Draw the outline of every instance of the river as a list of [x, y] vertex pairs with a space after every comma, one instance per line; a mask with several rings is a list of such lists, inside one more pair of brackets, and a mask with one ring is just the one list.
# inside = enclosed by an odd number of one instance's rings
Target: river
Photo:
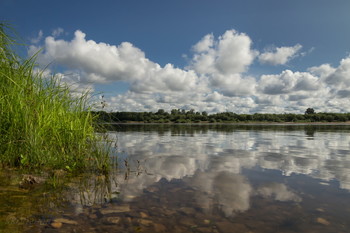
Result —
[[[255, 232], [350, 232], [350, 126], [346, 125], [118, 125], [107, 134], [113, 143], [113, 154], [110, 159], [119, 163], [110, 175], [87, 174], [72, 178], [58, 190], [46, 189], [42, 187], [31, 189], [22, 189], [8, 182], [0, 185], [0, 229], [30, 232]], [[12, 179], [9, 174], [2, 174], [1, 179]]]

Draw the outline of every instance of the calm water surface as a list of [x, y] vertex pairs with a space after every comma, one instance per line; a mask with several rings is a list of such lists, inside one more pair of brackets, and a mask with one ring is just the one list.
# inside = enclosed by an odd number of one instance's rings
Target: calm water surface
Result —
[[[119, 166], [110, 176], [88, 175], [72, 179], [60, 190], [53, 192], [42, 187], [31, 190], [20, 189], [6, 182], [6, 188], [0, 185], [0, 219], [3, 223], [3, 229], [20, 229], [27, 232], [257, 232], [350, 232], [350, 126], [310, 126], [306, 125], [292, 126], [285, 125], [271, 126], [248, 125], [242, 126], [223, 125], [215, 126], [205, 125], [199, 126], [139, 125], [125, 126], [121, 125], [108, 134], [115, 142], [115, 150]], [[63, 223], [56, 229], [52, 227], [52, 221]], [[9, 179], [3, 174], [1, 179]], [[19, 224], [25, 228], [18, 228]]]

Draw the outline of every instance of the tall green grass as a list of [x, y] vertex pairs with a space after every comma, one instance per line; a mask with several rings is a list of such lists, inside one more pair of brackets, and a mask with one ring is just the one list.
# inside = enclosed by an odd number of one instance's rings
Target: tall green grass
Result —
[[87, 93], [78, 98], [73, 98], [68, 87], [53, 76], [45, 79], [42, 74], [35, 72], [35, 58], [21, 59], [15, 54], [12, 48], [16, 42], [8, 34], [8, 27], [0, 23], [0, 165], [5, 166], [35, 169], [39, 168], [76, 170], [83, 169], [106, 169], [109, 164], [109, 158], [108, 151], [94, 131], [94, 120], [87, 103], [88, 98]]

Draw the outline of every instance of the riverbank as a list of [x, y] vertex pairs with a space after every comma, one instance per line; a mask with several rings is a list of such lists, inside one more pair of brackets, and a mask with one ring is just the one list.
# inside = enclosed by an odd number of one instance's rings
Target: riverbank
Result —
[[106, 170], [110, 164], [108, 147], [104, 146], [103, 138], [97, 135], [94, 128], [95, 118], [91, 113], [88, 103], [88, 93], [83, 93], [77, 97], [72, 95], [71, 88], [57, 77], [44, 75], [44, 71], [39, 69], [36, 65], [34, 57], [22, 59], [14, 52], [13, 47], [18, 45], [14, 39], [9, 36], [11, 29], [4, 24], [0, 24], [0, 143], [0, 167], [13, 167], [21, 169], [41, 171], [48, 170], [63, 169], [70, 172], [89, 169], [94, 170]]

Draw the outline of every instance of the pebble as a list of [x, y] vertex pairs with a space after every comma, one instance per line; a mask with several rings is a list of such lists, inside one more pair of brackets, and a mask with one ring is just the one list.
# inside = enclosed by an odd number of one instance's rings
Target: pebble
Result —
[[54, 220], [54, 222], [59, 223], [61, 223], [73, 225], [78, 225], [78, 222], [76, 221], [63, 218], [58, 218]]
[[163, 207], [162, 211], [164, 214], [170, 216], [176, 214], [176, 211], [175, 210], [171, 210], [164, 208]]
[[148, 218], [149, 217], [146, 213], [142, 212], [140, 212], [141, 218]]
[[117, 206], [112, 206], [108, 208], [100, 209], [100, 213], [103, 215], [114, 213], [118, 213], [129, 212], [130, 210], [130, 206], [128, 205], [121, 205]]
[[60, 222], [53, 222], [51, 223], [51, 227], [52, 227], [56, 229], [58, 229], [62, 227], [62, 223]]
[[182, 207], [178, 210], [181, 210], [179, 211], [187, 215], [191, 215], [195, 213], [195, 210], [193, 208], [187, 207]]
[[155, 223], [154, 226], [156, 232], [166, 232], [166, 228], [163, 224]]
[[210, 220], [206, 219], [202, 222], [205, 222], [203, 223], [207, 225], [210, 224]]
[[331, 224], [330, 222], [323, 218], [319, 218], [321, 217], [317, 218], [317, 222], [323, 225], [327, 226]]
[[193, 218], [190, 218], [184, 217], [180, 219], [179, 218], [179, 223], [185, 226], [190, 227], [196, 226], [196, 224]]
[[121, 218], [119, 217], [107, 217], [106, 221], [111, 224], [118, 224], [120, 222]]
[[131, 217], [127, 217], [126, 219], [127, 223], [131, 224], [132, 222], [132, 218]]
[[140, 224], [145, 226], [149, 226], [154, 223], [150, 220], [142, 219], [140, 219], [139, 222]]

